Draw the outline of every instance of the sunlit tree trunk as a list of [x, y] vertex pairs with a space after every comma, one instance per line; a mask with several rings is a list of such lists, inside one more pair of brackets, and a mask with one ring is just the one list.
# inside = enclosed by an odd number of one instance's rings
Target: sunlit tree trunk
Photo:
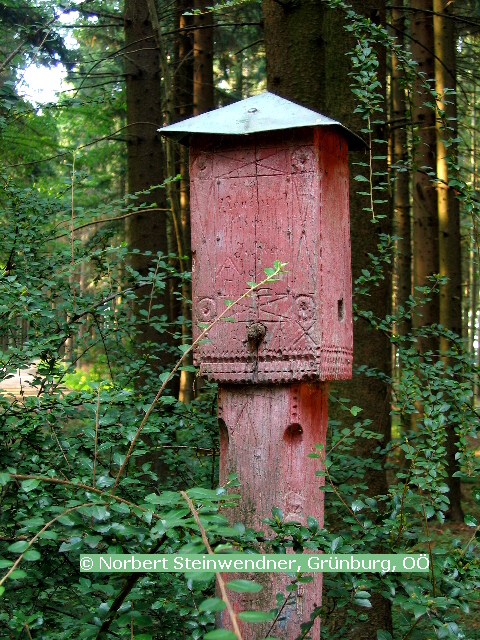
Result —
[[[413, 281], [415, 287], [432, 285], [428, 278], [439, 271], [438, 238], [438, 207], [436, 186], [429, 173], [436, 173], [436, 121], [434, 109], [425, 103], [434, 101], [428, 87], [433, 90], [435, 75], [433, 26], [433, 0], [411, 0], [411, 50], [413, 59], [417, 62], [416, 71], [412, 94], [413, 110], [412, 114], [416, 137], [414, 148], [414, 162], [416, 166], [413, 177]], [[421, 316], [415, 313], [412, 319], [413, 327], [419, 327], [439, 322], [439, 304], [438, 295], [430, 295], [431, 300], [420, 308]], [[434, 337], [425, 338], [421, 337], [418, 342], [420, 352], [438, 349], [438, 339]]]
[[[441, 287], [439, 318], [441, 324], [461, 337], [462, 330], [461, 297], [461, 251], [459, 202], [453, 189], [448, 187], [449, 175], [448, 156], [456, 153], [456, 144], [447, 148], [444, 141], [450, 138], [456, 138], [457, 99], [455, 94], [456, 88], [456, 43], [455, 24], [452, 18], [454, 2], [450, 0], [434, 0], [433, 5], [434, 13], [435, 87], [438, 98], [439, 117], [437, 121], [437, 156], [439, 243], [439, 274], [448, 278], [447, 283]], [[456, 445], [455, 424], [449, 419], [447, 429], [447, 465], [450, 507], [448, 513], [451, 520], [464, 522], [461, 504], [460, 478], [453, 477], [453, 473], [459, 469], [455, 459]], [[440, 349], [446, 351], [451, 347], [448, 340], [440, 338]], [[446, 356], [446, 366], [453, 366], [455, 362]]]
[[[176, 119], [181, 120], [193, 116], [193, 32], [184, 29], [193, 25], [192, 17], [184, 15], [190, 5], [189, 0], [177, 0], [176, 9], [176, 26], [180, 31], [177, 39], [176, 62], [176, 70], [174, 80], [174, 95]], [[184, 253], [187, 259], [186, 266], [187, 271], [191, 269], [190, 201], [189, 184], [189, 149], [183, 145], [178, 145], [178, 171], [182, 177], [179, 183], [179, 199], [181, 224], [184, 243]], [[181, 311], [184, 318], [183, 331], [184, 343], [190, 338], [187, 329], [187, 323], [192, 320], [190, 300], [192, 295], [190, 283], [185, 283], [182, 289], [182, 307]], [[180, 381], [179, 400], [185, 403], [189, 403], [193, 396], [194, 373], [183, 370], [180, 375]], [[193, 363], [192, 355], [188, 354], [183, 362], [190, 367]]]

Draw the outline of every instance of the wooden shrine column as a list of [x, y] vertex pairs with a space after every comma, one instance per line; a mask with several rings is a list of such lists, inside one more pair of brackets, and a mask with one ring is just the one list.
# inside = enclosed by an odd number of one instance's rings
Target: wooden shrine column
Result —
[[[225, 484], [231, 472], [239, 475], [241, 499], [237, 508], [230, 510], [229, 518], [248, 527], [265, 528], [261, 519], [271, 516], [272, 506], [282, 509], [285, 520], [305, 523], [310, 514], [323, 526], [324, 494], [319, 488], [324, 479], [314, 474], [320, 469], [319, 460], [306, 457], [319, 444], [325, 445], [327, 425], [327, 381], [352, 377], [352, 305], [348, 195], [348, 144], [357, 148], [362, 142], [338, 123], [268, 92], [162, 129], [163, 133], [190, 144], [193, 305], [193, 337], [200, 335], [201, 324], [211, 322], [225, 310], [225, 300], [236, 300], [247, 290], [247, 282], [265, 280], [264, 268], [273, 267], [276, 259], [288, 265], [280, 280], [262, 287], [235, 307], [235, 322], [217, 323], [209, 333], [210, 343], [198, 345], [194, 357], [202, 375], [219, 384], [218, 411], [220, 434], [220, 484]], [[294, 640], [315, 606], [321, 604], [322, 575], [316, 573], [314, 582], [300, 585], [271, 635], [286, 640]], [[265, 587], [257, 594], [231, 594], [235, 609], [271, 609], [275, 604], [275, 595], [290, 582], [284, 574], [271, 573], [254, 576]], [[269, 624], [242, 624], [243, 640], [263, 639]], [[224, 612], [221, 624], [231, 629], [228, 614]], [[321, 638], [318, 620], [311, 638]]]

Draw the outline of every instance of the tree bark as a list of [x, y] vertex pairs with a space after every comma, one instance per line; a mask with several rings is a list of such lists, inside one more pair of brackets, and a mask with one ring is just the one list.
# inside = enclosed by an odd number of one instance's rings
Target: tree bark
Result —
[[[193, 37], [192, 32], [181, 30], [193, 25], [192, 17], [183, 15], [190, 5], [189, 0], [177, 0], [176, 7], [179, 33], [177, 41], [176, 62], [176, 71], [174, 81], [175, 114], [178, 121], [193, 116]], [[186, 257], [186, 269], [191, 271], [191, 244], [190, 211], [189, 168], [189, 148], [183, 145], [178, 145], [178, 155], [177, 160], [178, 172], [182, 177], [179, 183], [179, 199], [182, 234], [184, 241], [184, 253]], [[185, 283], [182, 289], [182, 314], [185, 320], [182, 329], [184, 343], [191, 339], [191, 335], [187, 329], [187, 324], [192, 318], [190, 301], [192, 297], [191, 283]], [[187, 371], [181, 371], [180, 380], [179, 400], [187, 404], [193, 399], [194, 373]], [[185, 365], [193, 365], [191, 352], [185, 359]]]
[[[425, 86], [426, 81], [432, 90], [435, 77], [433, 23], [433, 0], [412, 0], [411, 5], [412, 12], [411, 23], [411, 50], [413, 59], [417, 62], [416, 73], [412, 91], [413, 111], [412, 116], [417, 138], [414, 153], [414, 161], [416, 169], [413, 176], [413, 241], [414, 287], [431, 285], [428, 277], [439, 272], [438, 237], [438, 214], [437, 191], [429, 172], [436, 173], [436, 125], [435, 111], [424, 103], [433, 102], [433, 97]], [[419, 311], [421, 315], [414, 313], [412, 323], [415, 328], [439, 322], [439, 304], [438, 295], [430, 295], [431, 300], [423, 305]], [[430, 350], [437, 351], [439, 347], [438, 337], [421, 337], [418, 342], [420, 354]], [[416, 296], [420, 295], [418, 291], [414, 291]]]
[[[323, 3], [309, 0], [283, 6], [274, 0], [264, 0], [263, 9], [268, 90], [337, 119], [355, 132], [365, 127], [365, 122], [355, 112], [356, 100], [350, 88], [351, 80], [348, 74], [351, 70], [349, 58], [345, 54], [354, 48], [356, 43], [353, 37], [344, 30], [346, 18], [342, 11], [327, 9]], [[350, 207], [353, 279], [357, 278], [369, 265], [368, 253], [377, 253], [378, 233], [390, 234], [392, 229], [389, 205], [375, 205], [387, 216], [375, 225], [371, 224], [369, 214], [362, 210], [366, 206], [364, 197], [357, 194], [358, 184], [353, 177], [360, 172], [353, 162], [366, 161], [364, 153], [350, 153]], [[341, 393], [363, 409], [362, 416], [373, 420], [369, 428], [382, 434], [384, 445], [390, 440], [390, 397], [388, 385], [377, 378], [356, 376], [351, 381], [334, 385]], [[379, 331], [374, 331], [361, 319], [354, 323], [354, 367], [363, 364], [377, 368], [389, 376], [391, 372], [391, 349], [389, 339]], [[368, 622], [349, 631], [349, 636], [358, 639], [376, 637], [376, 629], [392, 629], [390, 603], [379, 594], [374, 594]], [[367, 305], [377, 316], [384, 317], [390, 312], [392, 274], [388, 273], [377, 287], [371, 287]], [[385, 0], [356, 0], [352, 4], [355, 11], [378, 22], [385, 22]], [[372, 494], [384, 494], [387, 489], [386, 472], [370, 470], [365, 480]], [[364, 457], [371, 457], [371, 441], [358, 439], [355, 454]], [[379, 77], [385, 92], [386, 67], [385, 51], [379, 47]], [[385, 155], [385, 146], [374, 142], [373, 155]], [[374, 171], [386, 171], [386, 161], [375, 161]], [[383, 138], [383, 129], [378, 127], [372, 138]], [[346, 422], [344, 415], [335, 417]], [[364, 301], [358, 300], [360, 307], [364, 306]]]
[[[450, 0], [434, 0], [433, 7], [435, 13], [433, 17], [435, 57], [435, 87], [437, 94], [439, 113], [442, 117], [437, 120], [437, 172], [438, 180], [439, 272], [449, 280], [441, 287], [439, 315], [440, 324], [460, 336], [462, 331], [461, 296], [461, 251], [459, 202], [453, 189], [448, 187], [449, 176], [448, 154], [456, 154], [456, 144], [447, 149], [443, 141], [457, 137], [457, 102], [455, 93], [446, 95], [445, 91], [449, 89], [456, 90], [456, 43], [455, 24], [452, 18], [454, 3]], [[461, 505], [461, 487], [460, 478], [453, 477], [453, 473], [459, 469], [455, 456], [457, 452], [455, 426], [449, 419], [447, 429], [447, 466], [450, 506], [447, 514], [452, 521], [463, 522], [463, 513]], [[442, 337], [440, 341], [440, 347], [443, 353], [450, 348], [449, 341]], [[456, 362], [448, 357], [444, 357], [447, 366], [453, 366]]]
[[[412, 275], [411, 262], [412, 258], [411, 243], [411, 225], [409, 187], [410, 175], [408, 168], [407, 123], [407, 110], [405, 84], [405, 75], [394, 52], [392, 52], [392, 77], [391, 86], [393, 107], [392, 111], [393, 151], [393, 164], [400, 168], [396, 170], [393, 196], [394, 202], [394, 213], [395, 235], [399, 237], [396, 244], [394, 291], [395, 299], [395, 309], [398, 314], [399, 305], [405, 307], [405, 302], [412, 293]], [[392, 9], [392, 19], [393, 33], [397, 38], [399, 44], [404, 45], [405, 20], [403, 10]], [[405, 335], [411, 331], [411, 321], [405, 320], [396, 327], [397, 334]]]
[[[128, 190], [132, 194], [162, 183], [165, 175], [165, 160], [163, 156], [161, 139], [157, 129], [163, 125], [160, 91], [160, 67], [159, 56], [149, 15], [147, 0], [126, 0], [124, 25], [126, 46], [126, 96], [128, 133], [127, 148], [127, 174]], [[167, 229], [167, 218], [165, 212], [154, 211], [137, 214], [129, 219], [128, 232], [130, 248], [141, 250], [132, 256], [132, 267], [145, 277], [153, 264], [152, 257], [159, 251], [168, 254]], [[146, 321], [137, 337], [140, 354], [145, 355], [143, 343], [149, 342], [153, 345], [170, 341], [167, 334], [161, 334]], [[156, 203], [158, 208], [166, 208], [165, 189], [158, 189], [141, 196], [141, 201], [150, 204]], [[163, 292], [155, 294], [152, 303], [163, 305], [163, 310], [155, 311], [158, 315], [165, 313], [172, 320], [167, 288]], [[156, 354], [160, 358], [155, 366], [169, 366], [171, 356], [165, 352]], [[150, 306], [149, 295], [138, 303], [137, 312]], [[143, 255], [150, 250], [153, 255]]]
[[200, 10], [202, 13], [195, 16], [195, 26], [202, 27], [198, 29], [194, 30], [194, 54], [193, 101], [193, 114], [197, 115], [214, 108], [213, 54], [214, 50], [213, 31], [213, 13], [206, 8], [212, 4], [207, 0], [195, 0], [195, 8]]

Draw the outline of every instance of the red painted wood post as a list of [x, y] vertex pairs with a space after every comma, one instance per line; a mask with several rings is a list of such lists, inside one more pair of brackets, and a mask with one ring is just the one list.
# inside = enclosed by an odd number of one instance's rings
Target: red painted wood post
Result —
[[[325, 444], [327, 424], [327, 381], [352, 377], [352, 318], [347, 156], [349, 143], [359, 145], [354, 136], [334, 121], [268, 93], [163, 129], [165, 135], [190, 136], [191, 217], [193, 265], [193, 336], [198, 337], [201, 323], [210, 322], [225, 309], [225, 301], [238, 299], [246, 290], [246, 281], [261, 282], [265, 277], [264, 269], [278, 260], [289, 264], [280, 280], [262, 287], [235, 308], [235, 322], [219, 323], [209, 332], [210, 343], [199, 346], [194, 356], [202, 375], [219, 383], [218, 413], [220, 429], [220, 484], [226, 483], [229, 473], [236, 473], [242, 485], [240, 505], [229, 513], [231, 520], [262, 529], [262, 519], [271, 515], [271, 507], [280, 507], [286, 520], [305, 523], [310, 514], [323, 526], [323, 492], [318, 490], [324, 479], [314, 475], [320, 468], [318, 459], [307, 458], [317, 444]], [[321, 604], [322, 575], [316, 573], [314, 582], [299, 585], [294, 601], [270, 634], [285, 640], [294, 640], [315, 606]], [[256, 579], [265, 586], [259, 594], [231, 594], [235, 609], [271, 609], [277, 592], [285, 593], [286, 575], [257, 573]], [[263, 639], [269, 624], [242, 624], [243, 640]], [[321, 638], [318, 620], [311, 637]], [[231, 629], [226, 612], [220, 624]]]

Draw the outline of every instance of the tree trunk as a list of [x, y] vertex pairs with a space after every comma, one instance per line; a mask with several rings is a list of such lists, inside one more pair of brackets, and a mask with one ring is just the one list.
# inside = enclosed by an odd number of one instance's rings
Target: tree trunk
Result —
[[[398, 167], [395, 176], [394, 190], [393, 194], [394, 206], [395, 235], [399, 236], [396, 246], [397, 252], [395, 258], [395, 309], [398, 314], [398, 306], [405, 306], [405, 302], [412, 293], [411, 244], [411, 229], [408, 162], [406, 96], [404, 81], [404, 73], [394, 52], [392, 52], [392, 79], [391, 86], [393, 107], [392, 111], [393, 149], [393, 164]], [[392, 26], [398, 42], [403, 45], [405, 28], [404, 14], [402, 10], [392, 9]], [[402, 335], [408, 334], [411, 329], [411, 322], [406, 320], [396, 327], [396, 331]]]
[[213, 57], [214, 46], [213, 37], [213, 12], [207, 11], [207, 7], [211, 4], [208, 0], [195, 0], [195, 8], [200, 10], [204, 13], [195, 16], [195, 26], [200, 28], [194, 29], [194, 67], [193, 90], [193, 110], [194, 116], [210, 110], [214, 108]]
[[[283, 7], [274, 0], [264, 0], [263, 6], [268, 90], [337, 119], [356, 132], [365, 127], [365, 122], [355, 113], [356, 99], [350, 88], [351, 80], [348, 74], [351, 70], [349, 58], [345, 54], [356, 46], [354, 38], [344, 30], [345, 15], [342, 11], [327, 9], [324, 4], [314, 0], [308, 0]], [[358, 184], [353, 178], [360, 171], [352, 163], [366, 160], [364, 154], [350, 153], [350, 205], [353, 279], [357, 278], [369, 265], [368, 253], [377, 253], [378, 233], [391, 234], [391, 218], [389, 205], [376, 205], [386, 217], [373, 226], [368, 213], [362, 210], [366, 206], [364, 197], [357, 194]], [[335, 385], [354, 404], [363, 408], [362, 416], [373, 420], [369, 428], [383, 434], [385, 444], [390, 440], [390, 397], [388, 384], [375, 378], [355, 376], [351, 381]], [[380, 332], [371, 330], [362, 319], [354, 323], [354, 367], [364, 363], [391, 375], [391, 349], [389, 339]], [[370, 639], [376, 637], [376, 629], [392, 629], [390, 603], [379, 594], [374, 594], [368, 622], [350, 631], [350, 637]], [[368, 308], [381, 318], [390, 313], [392, 273], [388, 273], [378, 287], [371, 287]], [[385, 0], [356, 0], [352, 4], [355, 11], [376, 21], [385, 22]], [[384, 494], [387, 489], [386, 472], [370, 470], [364, 482], [373, 494]], [[364, 457], [371, 456], [371, 441], [358, 439], [355, 454]], [[386, 74], [385, 51], [379, 47], [379, 76], [384, 92]], [[374, 143], [373, 155], [385, 155], [385, 145]], [[386, 171], [386, 161], [374, 161], [374, 171]], [[378, 128], [372, 138], [383, 138], [383, 130]], [[359, 307], [364, 308], [365, 300], [358, 300]], [[346, 421], [344, 415], [334, 417]]]
[[[176, 71], [174, 81], [175, 114], [178, 121], [193, 116], [193, 35], [191, 31], [179, 31], [177, 42], [176, 61]], [[178, 145], [178, 172], [182, 177], [179, 183], [179, 195], [180, 213], [184, 250], [187, 260], [185, 265], [187, 270], [191, 271], [191, 242], [190, 219], [189, 166], [189, 148], [183, 145]], [[182, 288], [182, 315], [185, 320], [182, 328], [183, 340], [185, 344], [191, 337], [186, 323], [192, 320], [191, 307], [190, 301], [192, 297], [191, 283], [185, 283]], [[194, 373], [183, 370], [180, 375], [180, 381], [179, 400], [188, 404], [193, 397]], [[183, 15], [190, 5], [189, 0], [177, 0], [176, 5], [178, 29], [182, 29], [192, 26], [193, 22], [191, 17]], [[191, 366], [193, 361], [191, 352], [184, 360], [185, 365]]]
[[[126, 95], [128, 135], [127, 148], [127, 174], [128, 190], [132, 194], [162, 183], [164, 179], [165, 165], [162, 150], [162, 142], [157, 130], [163, 123], [160, 90], [160, 71], [159, 58], [146, 0], [126, 0], [125, 5], [126, 77]], [[138, 214], [129, 218], [129, 246], [141, 252], [132, 255], [132, 267], [143, 276], [147, 276], [149, 270], [153, 265], [152, 257], [159, 251], [168, 254], [167, 229], [167, 217], [165, 211], [153, 211]], [[161, 334], [146, 321], [137, 337], [139, 354], [147, 355], [142, 343], [150, 342], [154, 345], [170, 341], [167, 334]], [[141, 196], [141, 202], [148, 204], [156, 203], [158, 208], [166, 208], [165, 189], [159, 189]], [[162, 304], [164, 308], [154, 312], [156, 316], [165, 313], [171, 319], [169, 297], [165, 287], [164, 293], [154, 295], [153, 304]], [[154, 366], [168, 366], [172, 357], [164, 352], [156, 355], [161, 357]], [[150, 306], [149, 293], [138, 304], [137, 312]], [[142, 255], [150, 250], [153, 255]]]
[[[414, 286], [431, 286], [428, 277], [439, 272], [438, 241], [438, 219], [437, 190], [428, 172], [436, 172], [436, 125], [435, 111], [424, 103], [432, 102], [433, 98], [425, 84], [428, 80], [431, 90], [435, 74], [433, 24], [433, 0], [412, 0], [411, 5], [412, 12], [411, 23], [411, 50], [413, 59], [417, 62], [416, 73], [412, 91], [413, 109], [412, 115], [417, 138], [414, 153], [414, 161], [416, 168], [413, 178], [413, 242]], [[430, 295], [431, 300], [417, 310], [422, 314], [414, 313], [411, 324], [416, 328], [439, 322], [439, 301], [437, 295]], [[430, 350], [436, 351], [439, 347], [438, 338], [434, 337], [425, 338], [421, 337], [418, 342], [420, 353]], [[421, 294], [415, 290], [416, 297]]]
[[[445, 95], [445, 90], [456, 90], [456, 45], [455, 24], [452, 18], [454, 3], [450, 0], [434, 0], [433, 7], [435, 14], [433, 18], [435, 55], [435, 88], [437, 93], [440, 115], [445, 114], [437, 122], [437, 173], [439, 181], [438, 187], [439, 269], [440, 275], [448, 278], [447, 283], [441, 287], [440, 300], [439, 320], [444, 327], [461, 336], [462, 328], [461, 299], [461, 251], [459, 203], [453, 189], [448, 188], [449, 173], [448, 154], [456, 154], [456, 144], [447, 149], [443, 141], [457, 136], [457, 102], [455, 93]], [[460, 478], [453, 477], [453, 472], [460, 470], [454, 456], [457, 451], [455, 425], [449, 419], [447, 429], [447, 467], [450, 505], [448, 513], [451, 520], [463, 523], [463, 512], [461, 506], [461, 487]], [[448, 340], [440, 338], [440, 349], [446, 352], [450, 346]], [[445, 361], [447, 366], [454, 366], [455, 361], [446, 356]]]

